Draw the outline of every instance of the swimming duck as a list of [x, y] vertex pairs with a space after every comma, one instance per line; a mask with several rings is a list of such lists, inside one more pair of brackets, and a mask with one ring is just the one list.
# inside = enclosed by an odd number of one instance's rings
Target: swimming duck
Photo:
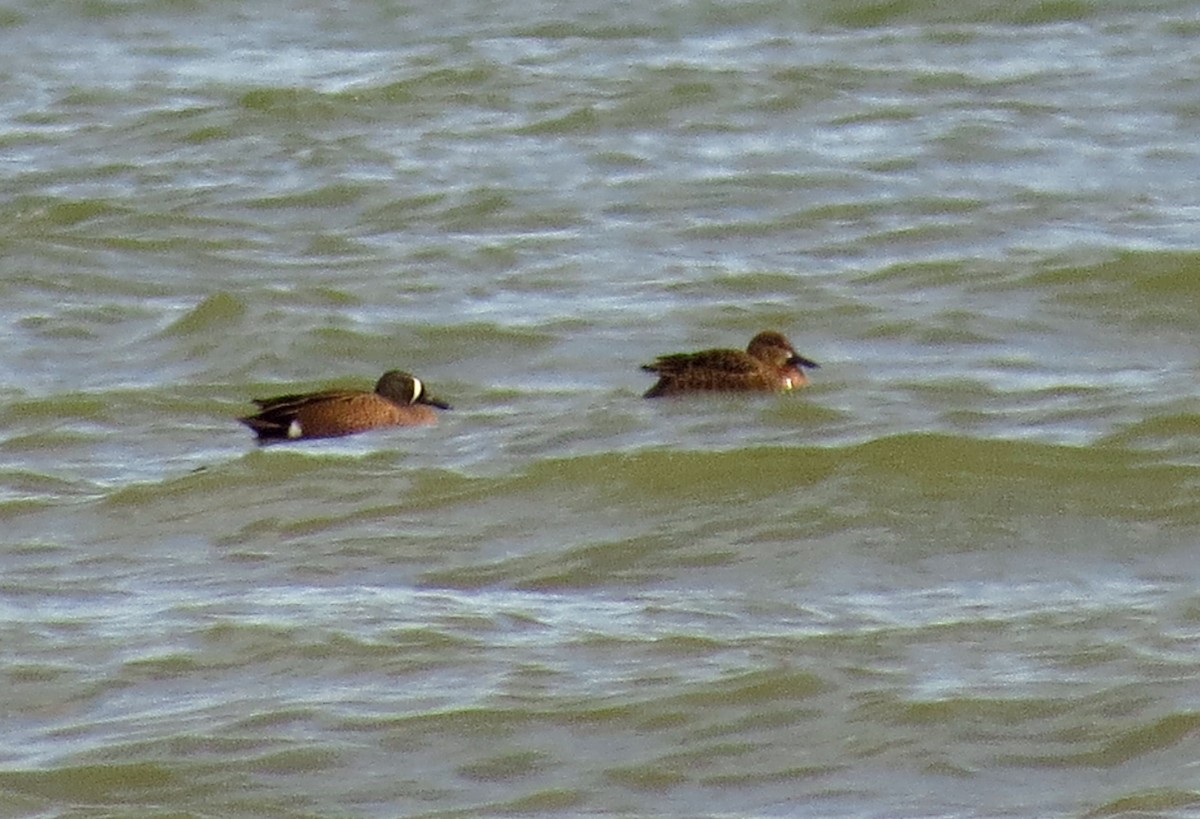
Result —
[[774, 331], [763, 331], [754, 336], [745, 351], [718, 348], [691, 353], [681, 353], [659, 356], [653, 363], [644, 365], [641, 369], [658, 375], [659, 381], [643, 395], [648, 398], [696, 392], [727, 391], [784, 391], [808, 385], [808, 379], [802, 368], [820, 368], [817, 363], [798, 354], [784, 335]]
[[259, 443], [342, 436], [382, 427], [436, 424], [437, 417], [432, 408], [451, 409], [449, 405], [430, 396], [420, 380], [406, 372], [392, 370], [383, 374], [376, 384], [373, 392], [338, 389], [253, 400], [261, 410], [256, 414], [238, 419], [257, 433]]

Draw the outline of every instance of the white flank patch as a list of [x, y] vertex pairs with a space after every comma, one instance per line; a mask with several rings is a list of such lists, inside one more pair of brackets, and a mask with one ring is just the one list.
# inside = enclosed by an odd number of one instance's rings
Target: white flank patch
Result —
[[287, 433], [287, 437], [290, 439], [294, 439], [302, 437], [303, 433], [302, 427], [298, 419], [293, 419], [288, 428]]

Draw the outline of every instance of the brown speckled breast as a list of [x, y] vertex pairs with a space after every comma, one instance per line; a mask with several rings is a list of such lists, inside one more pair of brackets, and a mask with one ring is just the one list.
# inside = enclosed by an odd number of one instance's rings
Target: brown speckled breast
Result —
[[399, 406], [385, 398], [372, 393], [357, 393], [340, 395], [306, 402], [295, 409], [288, 426], [299, 424], [300, 435], [291, 437], [333, 437], [357, 433], [381, 427], [436, 424], [437, 418], [432, 408], [424, 405]]

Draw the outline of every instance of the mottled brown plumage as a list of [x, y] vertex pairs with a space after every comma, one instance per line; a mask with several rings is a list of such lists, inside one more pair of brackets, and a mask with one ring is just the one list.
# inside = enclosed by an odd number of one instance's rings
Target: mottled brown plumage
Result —
[[448, 405], [428, 395], [422, 382], [411, 375], [400, 371], [389, 371], [380, 378], [373, 392], [338, 389], [253, 400], [261, 408], [257, 414], [238, 419], [257, 433], [259, 443], [293, 440], [343, 436], [381, 427], [394, 426], [424, 425], [436, 423], [436, 415], [431, 407], [450, 409]]
[[651, 364], [643, 365], [642, 369], [659, 375], [659, 381], [643, 395], [648, 398], [696, 392], [725, 391], [783, 391], [807, 385], [808, 380], [801, 367], [818, 368], [818, 364], [796, 353], [790, 342], [781, 333], [763, 330], [753, 338], [745, 351], [730, 349], [711, 349], [693, 353], [683, 353], [660, 356]]

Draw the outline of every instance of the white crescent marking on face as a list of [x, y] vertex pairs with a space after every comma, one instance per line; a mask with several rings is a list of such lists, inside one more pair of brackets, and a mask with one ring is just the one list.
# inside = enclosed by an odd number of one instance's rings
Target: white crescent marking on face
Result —
[[415, 377], [412, 378], [413, 390], [409, 403], [415, 403], [420, 398], [424, 391], [423, 383]]

